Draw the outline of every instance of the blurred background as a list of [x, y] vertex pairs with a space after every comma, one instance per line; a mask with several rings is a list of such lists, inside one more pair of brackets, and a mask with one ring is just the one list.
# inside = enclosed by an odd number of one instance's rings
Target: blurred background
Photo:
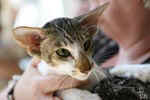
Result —
[[17, 74], [21, 74], [26, 67], [30, 61], [30, 57], [28, 56], [24, 50], [17, 46], [16, 42], [13, 39], [12, 34], [12, 30], [14, 27], [21, 26], [31, 26], [40, 27], [45, 23], [48, 21], [55, 19], [53, 18], [64, 17], [72, 17], [80, 15], [90, 10], [90, 9], [94, 9], [97, 5], [97, 1], [95, 0], [0, 0], [0, 90], [5, 86], [6, 86], [8, 81], [12, 78], [12, 75]]

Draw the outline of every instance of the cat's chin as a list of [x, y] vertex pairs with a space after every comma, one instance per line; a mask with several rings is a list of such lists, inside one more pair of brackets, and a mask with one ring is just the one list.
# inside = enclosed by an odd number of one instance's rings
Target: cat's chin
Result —
[[85, 81], [83, 80], [87, 80], [90, 75], [91, 71], [87, 74], [81, 73], [77, 75], [69, 75], [72, 77], [78, 80]]
[[76, 76], [70, 76], [78, 80], [83, 81], [88, 79], [88, 76], [78, 76], [80, 77]]

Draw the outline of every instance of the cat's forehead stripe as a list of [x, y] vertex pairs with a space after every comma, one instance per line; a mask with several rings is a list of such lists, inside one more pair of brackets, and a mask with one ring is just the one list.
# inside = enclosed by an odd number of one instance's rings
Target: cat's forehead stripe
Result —
[[61, 35], [68, 41], [73, 44], [73, 43], [77, 41], [81, 42], [85, 40], [83, 39], [86, 39], [86, 35], [84, 33], [83, 35], [79, 24], [76, 20], [74, 20], [67, 18], [59, 18], [61, 19], [57, 19], [46, 24], [44, 27], [49, 28], [52, 26], [54, 27], [57, 32]]
[[[73, 26], [76, 26], [71, 24], [73, 23], [72, 20], [67, 19], [64, 19], [60, 20], [60, 24], [59, 22], [54, 24], [56, 25], [54, 26], [60, 26], [58, 27], [62, 28], [62, 30], [66, 31], [64, 32], [64, 36], [67, 37], [68, 40], [72, 42], [75, 40], [76, 40], [76, 27]], [[75, 24], [75, 23], [74, 22], [74, 24]]]

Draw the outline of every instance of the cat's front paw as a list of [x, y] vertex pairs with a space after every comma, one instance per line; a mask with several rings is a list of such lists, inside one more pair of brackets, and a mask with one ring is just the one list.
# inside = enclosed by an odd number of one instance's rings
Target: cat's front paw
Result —
[[62, 90], [64, 91], [59, 91], [58, 94], [63, 100], [101, 100], [101, 98], [96, 94], [94, 94], [86, 90], [82, 90], [75, 88], [71, 88], [73, 89]]
[[110, 73], [114, 75], [126, 77], [131, 77], [136, 78], [145, 82], [148, 81], [150, 81], [150, 64], [132, 64], [134, 65], [130, 64], [132, 65], [121, 65], [117, 66], [110, 70]]

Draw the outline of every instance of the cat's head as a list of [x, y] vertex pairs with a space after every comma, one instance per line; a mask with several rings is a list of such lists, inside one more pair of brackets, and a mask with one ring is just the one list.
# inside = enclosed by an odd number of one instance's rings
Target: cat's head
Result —
[[54, 70], [63, 74], [67, 74], [77, 79], [81, 80], [85, 80], [88, 76], [91, 70], [94, 65], [94, 63], [92, 59], [92, 39], [93, 35], [97, 32], [96, 22], [97, 24], [98, 19], [106, 7], [107, 5], [106, 3], [98, 8], [84, 15], [74, 18], [62, 18], [56, 19], [46, 24], [41, 28], [25, 27], [18, 27], [13, 30], [14, 36], [17, 41], [22, 47], [26, 48], [28, 52], [31, 56], [40, 58], [43, 64], [45, 64], [42, 69], [41, 65], [39, 69], [42, 73], [47, 73], [51, 70]]

